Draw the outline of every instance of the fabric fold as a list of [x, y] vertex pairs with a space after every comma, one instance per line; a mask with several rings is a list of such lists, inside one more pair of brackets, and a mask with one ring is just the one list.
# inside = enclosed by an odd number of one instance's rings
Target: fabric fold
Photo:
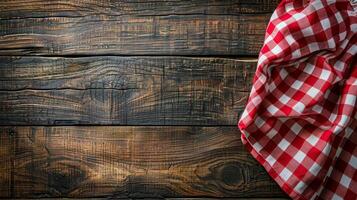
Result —
[[301, 1], [283, 0], [275, 10], [266, 29], [265, 40], [260, 52], [252, 89], [245, 109], [237, 125], [242, 133], [241, 139], [248, 150], [264, 167], [270, 175], [292, 199], [357, 199], [357, 70], [357, 61], [356, 57], [357, 49], [357, 7], [346, 0], [330, 1], [312, 0], [305, 4]]

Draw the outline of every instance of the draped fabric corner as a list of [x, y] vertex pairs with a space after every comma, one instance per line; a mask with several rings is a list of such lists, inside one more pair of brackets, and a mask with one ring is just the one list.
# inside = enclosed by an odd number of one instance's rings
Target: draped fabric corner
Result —
[[261, 163], [270, 175], [291, 198], [305, 200], [316, 199], [357, 200], [357, 69], [356, 55], [357, 49], [357, 7], [348, 0], [312, 0], [306, 3], [302, 1], [283, 0], [274, 11], [266, 30], [265, 40], [260, 52], [257, 69], [253, 81], [253, 86], [245, 109], [237, 125], [242, 132], [241, 139], [252, 155]]

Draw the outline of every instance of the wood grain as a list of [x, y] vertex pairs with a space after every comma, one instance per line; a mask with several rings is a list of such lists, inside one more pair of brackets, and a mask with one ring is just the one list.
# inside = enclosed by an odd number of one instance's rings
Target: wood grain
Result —
[[0, 168], [0, 197], [10, 197], [13, 191], [11, 186], [15, 183], [13, 182], [14, 178], [14, 174], [13, 171], [15, 162], [13, 162], [14, 158], [13, 151], [14, 150], [13, 141], [11, 137], [8, 136], [12, 133], [11, 130], [12, 129], [8, 129], [6, 133], [5, 133], [3, 129], [0, 128], [1, 132], [0, 137], [0, 163], [1, 161]]
[[159, 127], [155, 126], [143, 127], [84, 127], [61, 126], [51, 127], [0, 127], [2, 140], [0, 169], [8, 167], [8, 162], [14, 163], [10, 171], [11, 179], [4, 173], [0, 173], [0, 180], [3, 184], [0, 191], [1, 197], [24, 197], [28, 198], [51, 197], [149, 197], [279, 197], [285, 196], [280, 189], [270, 178], [262, 167], [246, 152], [239, 139], [240, 135], [236, 127], [195, 127], [179, 126]]
[[[287, 197], [283, 198], [274, 197], [262, 198], [241, 198], [237, 197], [239, 198], [224, 198], [224, 200], [288, 200], [291, 199]], [[167, 200], [220, 200], [223, 198], [209, 198], [211, 197], [206, 198], [202, 198], [198, 197], [199, 198], [192, 197], [194, 198], [190, 197], [192, 198], [164, 198]]]
[[179, 1], [175, 0], [150, 1], [140, 0], [136, 1], [88, 0], [55, 0], [51, 1], [41, 0], [4, 0], [0, 5], [0, 55], [21, 55], [25, 54], [36, 55], [83, 55], [124, 54], [139, 55], [148, 54], [153, 55], [157, 54], [182, 55], [257, 55], [263, 40], [266, 25], [272, 12], [278, 3], [278, 0], [237, 0], [219, 1], [209, 0]]
[[[176, 198], [161, 198], [159, 199], [168, 200], [221, 200], [222, 198], [200, 197], [193, 197], [187, 198], [183, 197], [181, 197]], [[239, 198], [224, 198], [224, 200], [288, 200], [291, 199], [287, 197], [283, 198], [276, 197], [264, 198], [241, 198], [237, 197]], [[107, 200], [111, 198], [108, 198], [103, 197], [101, 198], [70, 198], [70, 200]], [[62, 200], [65, 198], [41, 198], [41, 200]], [[145, 198], [145, 200], [156, 200], [159, 198]], [[21, 198], [17, 198], [17, 200], [29, 200], [31, 199]], [[131, 199], [135, 200], [137, 198], [126, 198], [124, 199], [133, 200]]]
[[90, 15], [112, 15], [121, 16], [125, 15], [146, 16], [169, 15], [182, 15], [203, 14], [208, 15], [212, 14], [229, 15], [252, 14], [267, 13], [272, 13], [279, 1], [277, 0], [227, 0], [223, 1], [207, 0], [159, 0], [155, 1], [139, 0], [134, 1], [118, 0], [75, 0], [53, 0], [49, 1], [45, 0], [3, 0], [0, 6], [0, 19], [22, 18], [58, 16], [75, 17]]
[[63, 58], [27, 57], [0, 57], [0, 120], [0, 124], [7, 125], [39, 125], [84, 124], [151, 125], [235, 125], [240, 114], [245, 105], [255, 69], [256, 60], [247, 60], [220, 58], [164, 57], [128, 57], [108, 56], [106, 57]]

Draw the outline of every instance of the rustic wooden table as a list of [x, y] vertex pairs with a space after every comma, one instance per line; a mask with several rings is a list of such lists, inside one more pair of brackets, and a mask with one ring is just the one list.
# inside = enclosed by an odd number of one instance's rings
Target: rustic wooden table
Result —
[[57, 197], [84, 198], [201, 198], [247, 198], [286, 199], [285, 195], [242, 145], [236, 123], [246, 103], [255, 69], [258, 53], [263, 41], [266, 25], [278, 0], [208, 0], [178, 1], [77, 0], [2, 0], [0, 4], [0, 190], [0, 198], [48, 198]]

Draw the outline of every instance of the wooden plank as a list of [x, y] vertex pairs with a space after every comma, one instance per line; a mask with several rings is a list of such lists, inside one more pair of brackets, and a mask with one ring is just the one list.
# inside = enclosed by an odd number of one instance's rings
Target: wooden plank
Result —
[[272, 13], [268, 14], [240, 15], [208, 15], [204, 14], [182, 15], [137, 16], [93, 15], [77, 17], [42, 17], [11, 19], [0, 19], [0, 55], [116, 55], [244, 55], [257, 55], [262, 45], [266, 26]]
[[272, 13], [279, 1], [277, 0], [227, 0], [223, 1], [207, 0], [170, 0], [152, 1], [140, 0], [134, 1], [118, 0], [114, 1], [110, 0], [76, 0], [74, 3], [73, 0], [53, 0], [49, 1], [43, 0], [3, 0], [0, 6], [0, 18], [3, 19], [19, 18], [59, 16], [74, 17], [90, 15], [115, 15], [119, 16], [128, 15], [144, 16], [163, 15], [178, 15], [201, 14], [217, 14], [232, 15], [249, 14]]
[[14, 175], [13, 171], [15, 162], [13, 162], [14, 158], [14, 156], [12, 152], [14, 151], [13, 141], [12, 137], [9, 137], [12, 133], [11, 129], [8, 129], [6, 134], [4, 134], [3, 130], [1, 131], [0, 138], [0, 162], [1, 160], [0, 169], [0, 196], [6, 197], [10, 197], [10, 196], [13, 191], [11, 187], [14, 183], [13, 184]]
[[[268, 197], [266, 198], [224, 198], [224, 200], [287, 200], [292, 199], [287, 197], [283, 198], [269, 197]], [[197, 197], [199, 198], [164, 198], [167, 200], [220, 200], [223, 198], [203, 198]]]
[[21, 55], [25, 54], [38, 55], [85, 55], [122, 54], [141, 55], [145, 54], [194, 55], [257, 55], [262, 43], [266, 25], [269, 17], [278, 3], [278, 0], [239, 0], [217, 1], [212, 0], [176, 1], [149, 1], [141, 0], [137, 1], [85, 0], [56, 0], [52, 1], [38, 0], [13, 0], [1, 2], [0, 7], [0, 55]]
[[109, 56], [105, 57], [61, 58], [27, 57], [0, 57], [0, 120], [0, 124], [7, 125], [20, 125], [85, 124], [152, 125], [235, 125], [245, 105], [255, 69], [256, 60], [245, 60], [221, 58], [163, 57], [126, 57]]
[[[5, 184], [0, 191], [0, 197], [17, 197], [21, 198], [58, 197], [136, 197], [150, 197], [154, 198], [163, 197], [283, 197], [284, 195], [280, 189], [271, 179], [264, 170], [249, 154], [242, 145], [237, 127], [202, 127], [172, 126], [160, 127], [156, 126], [124, 127], [106, 126], [88, 127], [82, 126], [30, 127], [23, 126], [19, 127], [0, 127], [1, 136], [8, 138], [2, 141], [1, 156], [0, 167], [4, 168], [8, 165], [7, 161], [10, 157], [13, 164], [11, 185]], [[1, 182], [9, 180], [1, 173]], [[10, 153], [4, 149], [13, 149]]]
[[[224, 198], [224, 200], [287, 200], [292, 199], [287, 197], [283, 198], [272, 197], [270, 198]], [[105, 200], [105, 199], [107, 200], [111, 198], [106, 198], [102, 197], [104, 198], [41, 198], [41, 200]], [[207, 197], [207, 198], [196, 197], [193, 197], [189, 198], [161, 198], [159, 199], [168, 200], [220, 200], [223, 198], [211, 198]], [[145, 200], [157, 200], [157, 198], [145, 198]], [[31, 199], [27, 199], [19, 198], [16, 200], [29, 200]], [[124, 198], [130, 200], [134, 199], [136, 198]]]
[[[0, 56], [0, 90], [43, 89], [87, 89], [91, 88], [102, 89], [116, 89], [120, 90], [131, 89], [145, 89], [168, 86], [173, 87], [184, 87], [188, 84], [196, 85], [201, 82], [202, 86], [206, 85], [211, 87], [222, 86], [221, 89], [228, 88], [235, 88], [239, 91], [250, 91], [252, 80], [256, 69], [257, 59], [251, 58], [233, 58], [199, 57], [163, 56], [98, 56], [71, 58], [65, 57], [30, 57]], [[168, 90], [178, 90], [172, 88]]]

